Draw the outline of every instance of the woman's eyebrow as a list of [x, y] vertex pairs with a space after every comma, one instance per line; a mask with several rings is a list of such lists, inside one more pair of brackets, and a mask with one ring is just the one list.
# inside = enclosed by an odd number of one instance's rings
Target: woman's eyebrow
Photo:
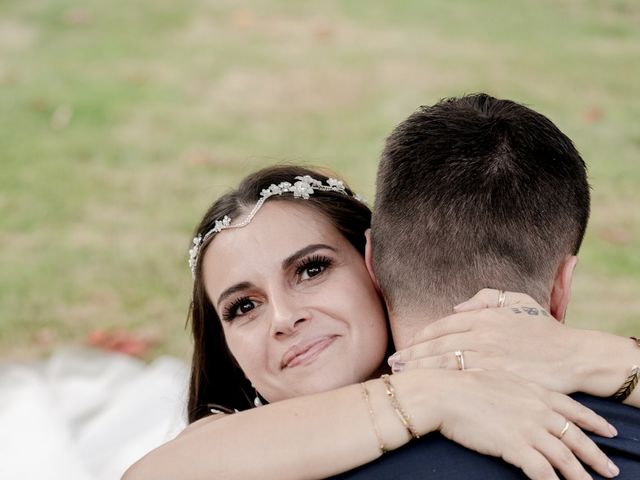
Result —
[[[328, 249], [334, 252], [338, 252], [335, 248], [325, 244], [311, 244], [297, 251], [282, 261], [282, 267], [285, 271], [299, 259], [317, 250], [324, 249]], [[255, 287], [251, 282], [240, 282], [224, 290], [219, 297], [216, 304], [219, 308], [220, 303], [228, 297], [240, 291], [243, 291]]]
[[228, 288], [221, 293], [216, 304], [218, 307], [223, 300], [237, 292], [241, 291], [246, 290], [253, 287], [253, 284], [249, 282], [240, 282]]
[[288, 257], [282, 261], [282, 269], [285, 270], [289, 268], [299, 259], [317, 250], [322, 249], [328, 249], [334, 252], [338, 252], [335, 248], [325, 244], [311, 244], [299, 250]]

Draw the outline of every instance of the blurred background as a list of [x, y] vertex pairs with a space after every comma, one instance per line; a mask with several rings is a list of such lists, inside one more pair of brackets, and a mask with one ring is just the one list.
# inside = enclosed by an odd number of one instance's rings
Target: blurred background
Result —
[[331, 167], [368, 198], [373, 198], [375, 166], [386, 134], [421, 104], [432, 104], [443, 97], [482, 91], [523, 102], [551, 118], [577, 145], [588, 165], [593, 192], [593, 215], [582, 252], [568, 322], [627, 335], [640, 333], [640, 127], [640, 3], [632, 0], [527, 0], [508, 2], [493, 0], [374, 2], [361, 0], [323, 1], [138, 0], [134, 2], [50, 0], [1, 0], [0, 15], [0, 359], [36, 359], [68, 344], [102, 344], [151, 360], [164, 352], [188, 360], [190, 344], [184, 327], [192, 282], [186, 260], [193, 229], [208, 205], [249, 171], [280, 161]]

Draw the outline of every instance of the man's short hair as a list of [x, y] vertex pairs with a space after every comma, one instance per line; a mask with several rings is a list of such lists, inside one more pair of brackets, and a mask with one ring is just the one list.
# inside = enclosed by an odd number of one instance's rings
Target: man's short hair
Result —
[[565, 256], [577, 253], [583, 238], [589, 215], [590, 196], [585, 164], [571, 141], [546, 117], [513, 101], [496, 99], [484, 93], [446, 99], [430, 107], [422, 107], [397, 127], [387, 139], [378, 169], [376, 199], [372, 227], [373, 267], [386, 300], [393, 311], [409, 311], [429, 303], [444, 314], [454, 305], [485, 287], [526, 292], [543, 305], [547, 304], [557, 266]]

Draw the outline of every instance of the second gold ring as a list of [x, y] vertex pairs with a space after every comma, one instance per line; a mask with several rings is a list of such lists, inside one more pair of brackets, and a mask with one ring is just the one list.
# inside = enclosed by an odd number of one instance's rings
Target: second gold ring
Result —
[[506, 292], [503, 290], [499, 290], [499, 294], [497, 306], [500, 308], [504, 307], [506, 298]]
[[456, 359], [458, 370], [465, 370], [464, 352], [462, 350], [458, 350], [454, 352]]

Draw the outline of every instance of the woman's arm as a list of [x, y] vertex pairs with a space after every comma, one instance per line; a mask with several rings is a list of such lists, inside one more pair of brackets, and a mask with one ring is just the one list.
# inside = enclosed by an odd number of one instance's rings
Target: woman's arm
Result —
[[[454, 352], [458, 350], [464, 351], [466, 368], [508, 371], [558, 392], [567, 393], [582, 392], [601, 397], [611, 397], [629, 376], [634, 365], [640, 366], [640, 347], [634, 340], [604, 332], [572, 328], [555, 319], [529, 296], [508, 291], [504, 308], [497, 308], [498, 290], [484, 289], [450, 316], [432, 323], [423, 330], [413, 346], [392, 356], [390, 363], [395, 365], [394, 371], [415, 368], [458, 368]], [[640, 408], [640, 386], [623, 402]]]
[[[382, 380], [366, 381], [372, 415], [359, 384], [323, 393], [287, 400], [213, 420], [205, 419], [189, 427], [188, 432], [153, 451], [131, 467], [125, 474], [124, 480], [165, 479], [298, 479], [327, 477], [369, 462], [381, 455], [380, 442], [390, 451], [410, 441], [410, 436], [393, 409]], [[563, 395], [547, 391], [511, 376], [492, 372], [457, 372], [430, 370], [416, 370], [391, 376], [399, 404], [410, 417], [414, 428], [421, 434], [438, 430], [456, 442], [485, 454], [499, 456], [522, 469], [531, 478], [556, 478], [552, 466], [558, 468], [567, 479], [583, 478], [586, 472], [572, 452], [603, 475], [612, 476], [607, 467], [608, 459], [578, 427], [572, 425], [560, 441], [558, 437], [567, 419], [602, 435], [611, 436], [607, 422], [576, 402]]]

